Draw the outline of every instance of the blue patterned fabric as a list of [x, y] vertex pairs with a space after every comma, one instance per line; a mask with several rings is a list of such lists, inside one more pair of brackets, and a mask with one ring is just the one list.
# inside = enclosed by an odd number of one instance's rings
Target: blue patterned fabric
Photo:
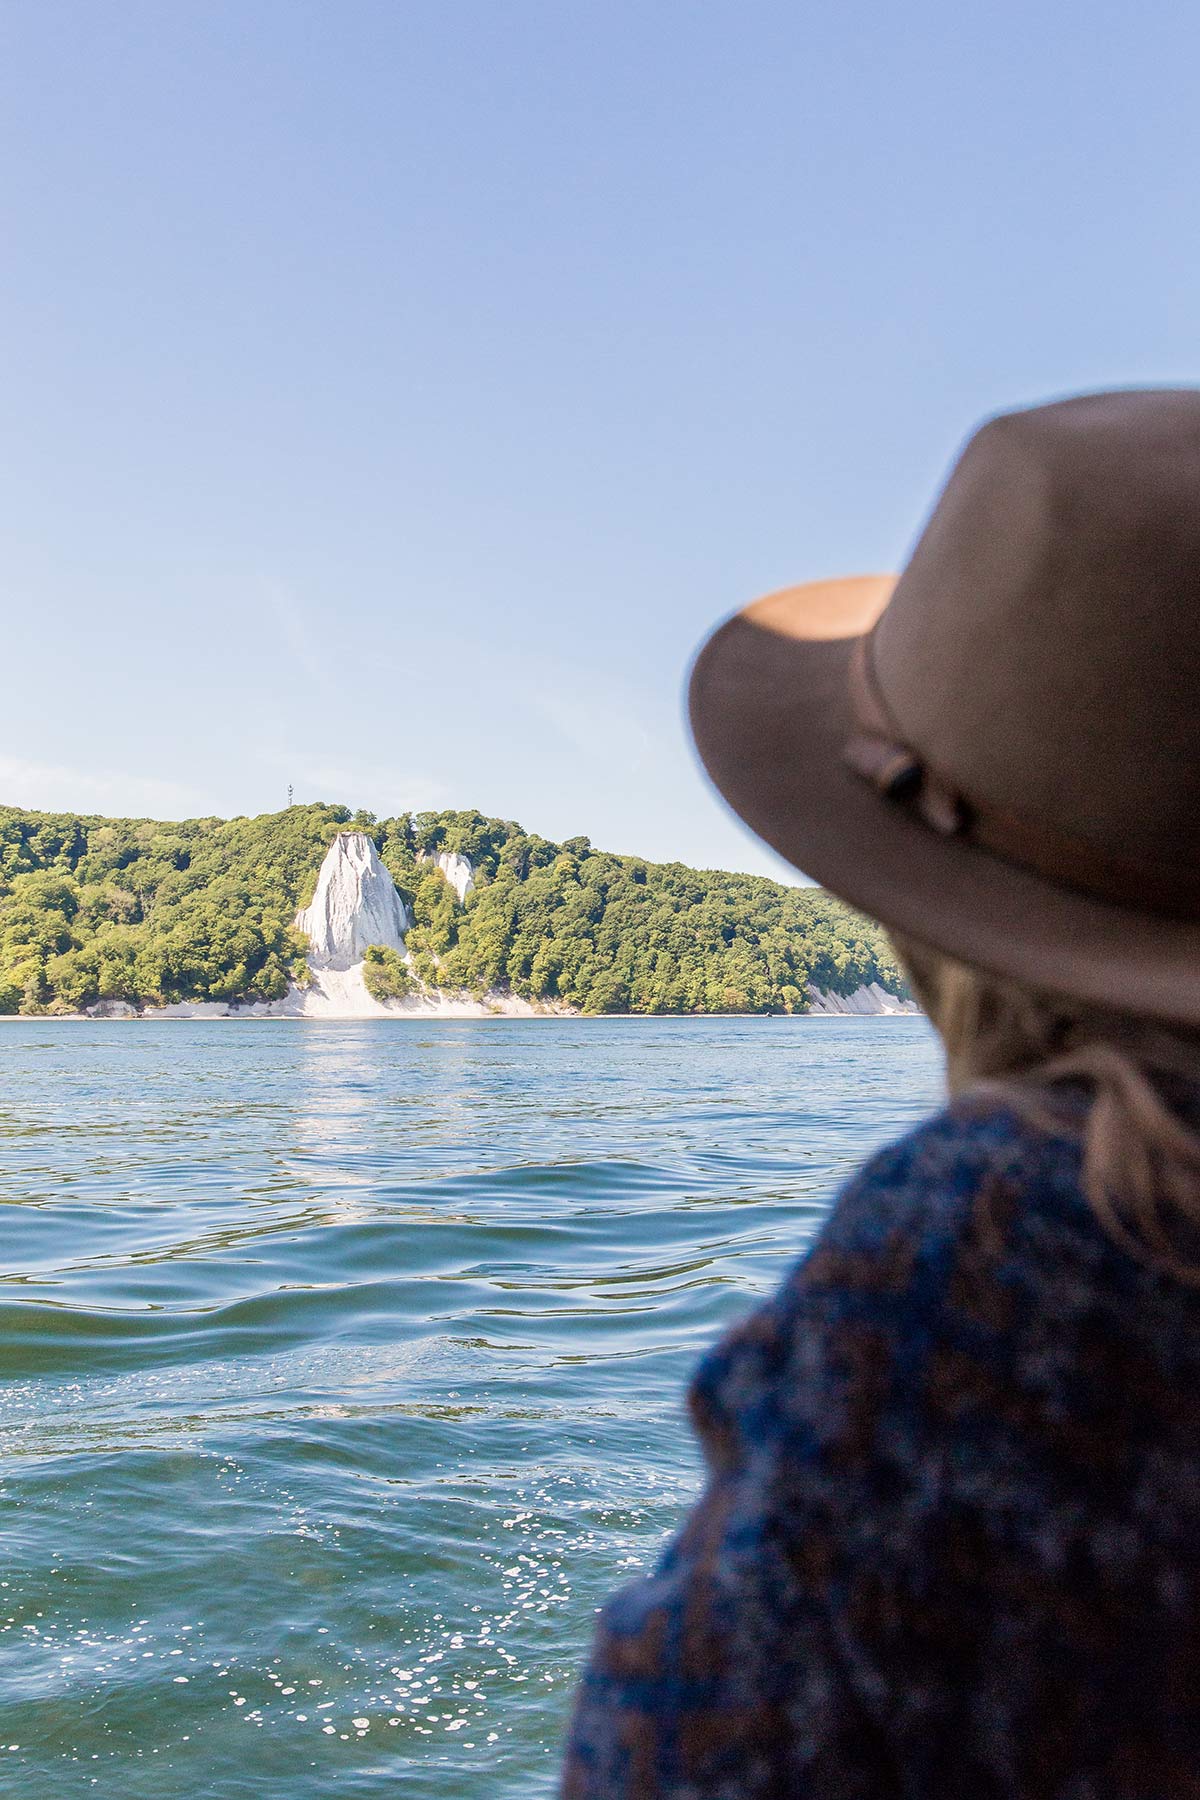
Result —
[[955, 1105], [871, 1161], [842, 1193], [812, 1249], [777, 1294], [710, 1353], [695, 1376], [690, 1405], [710, 1471], [706, 1491], [652, 1574], [619, 1593], [603, 1611], [571, 1732], [561, 1794], [570, 1800], [1120, 1800], [1200, 1800], [1200, 1293], [1131, 1259], [1105, 1236], [1080, 1191], [1079, 1146], [979, 1101]]

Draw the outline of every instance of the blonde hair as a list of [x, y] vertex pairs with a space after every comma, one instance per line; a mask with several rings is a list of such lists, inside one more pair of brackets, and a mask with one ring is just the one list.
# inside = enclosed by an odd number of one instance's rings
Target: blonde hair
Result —
[[[1129, 1253], [1191, 1285], [1200, 1286], [1200, 1136], [1172, 1108], [1161, 1089], [1174, 1078], [1200, 1086], [1200, 1033], [1114, 1012], [1033, 989], [955, 961], [921, 944], [896, 936], [893, 941], [916, 994], [943, 1039], [949, 1092], [998, 1091], [1036, 1124], [1061, 1132], [1065, 1126], [1081, 1133], [1083, 1191], [1108, 1235]], [[1064, 1083], [1082, 1083], [1088, 1098], [1082, 1119], [1064, 1102]], [[1190, 1238], [1190, 1256], [1181, 1246]]]

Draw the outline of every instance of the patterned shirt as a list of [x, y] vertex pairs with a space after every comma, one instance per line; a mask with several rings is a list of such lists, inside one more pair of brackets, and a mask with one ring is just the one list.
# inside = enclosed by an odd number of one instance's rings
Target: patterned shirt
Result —
[[1081, 1193], [1078, 1137], [1035, 1128], [999, 1104], [962, 1100], [872, 1160], [842, 1193], [810, 1252], [777, 1294], [705, 1358], [691, 1388], [691, 1412], [707, 1458], [708, 1487], [653, 1573], [617, 1594], [604, 1609], [575, 1712], [562, 1788], [563, 1800], [1115, 1800], [1200, 1800], [1200, 1292], [1135, 1260], [1109, 1241]]

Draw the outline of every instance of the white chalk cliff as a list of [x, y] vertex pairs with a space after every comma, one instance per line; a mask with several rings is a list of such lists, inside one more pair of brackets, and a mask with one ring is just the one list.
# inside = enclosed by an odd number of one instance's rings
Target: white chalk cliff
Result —
[[373, 840], [364, 832], [341, 832], [333, 838], [320, 871], [312, 902], [298, 913], [294, 925], [309, 937], [309, 964], [314, 969], [347, 970], [361, 961], [368, 946], [377, 945], [403, 952], [405, 934], [411, 923], [390, 874], [379, 857]]
[[466, 896], [475, 887], [473, 866], [468, 858], [458, 853], [447, 851], [440, 851], [433, 854], [426, 852], [420, 854], [419, 860], [431, 862], [441, 871], [455, 891], [459, 904], [465, 903]]
[[[412, 922], [372, 839], [363, 832], [342, 832], [334, 838], [322, 864], [312, 902], [298, 913], [295, 924], [309, 939], [307, 986], [292, 988], [284, 1000], [241, 1011], [315, 1018], [355, 1018], [389, 1016], [478, 1016], [500, 1012], [528, 1016], [544, 1010], [511, 995], [491, 995], [481, 1001], [465, 995], [416, 992], [399, 1000], [377, 1001], [366, 988], [362, 956], [370, 946], [383, 946], [407, 957], [404, 940]], [[425, 859], [434, 862], [454, 888], [460, 903], [474, 886], [472, 865], [466, 858], [448, 851]]]
[[810, 1016], [870, 1016], [916, 1014], [921, 1010], [914, 1001], [902, 999], [886, 990], [877, 981], [859, 988], [849, 995], [842, 995], [819, 989], [810, 984], [807, 989]]

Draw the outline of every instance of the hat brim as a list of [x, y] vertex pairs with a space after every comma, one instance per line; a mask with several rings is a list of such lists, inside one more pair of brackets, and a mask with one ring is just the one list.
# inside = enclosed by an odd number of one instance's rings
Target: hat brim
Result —
[[983, 850], [967, 836], [943, 837], [898, 803], [883, 796], [843, 761], [843, 748], [854, 730], [849, 701], [850, 660], [859, 637], [870, 629], [889, 599], [895, 578], [873, 576], [810, 584], [767, 596], [729, 619], [702, 647], [692, 671], [689, 700], [693, 734], [703, 764], [723, 797], [758, 836], [798, 869], [879, 922], [975, 967], [1100, 1006], [1182, 1024], [1200, 1025], [1200, 921], [1176, 920], [1112, 904], [1062, 886]]

